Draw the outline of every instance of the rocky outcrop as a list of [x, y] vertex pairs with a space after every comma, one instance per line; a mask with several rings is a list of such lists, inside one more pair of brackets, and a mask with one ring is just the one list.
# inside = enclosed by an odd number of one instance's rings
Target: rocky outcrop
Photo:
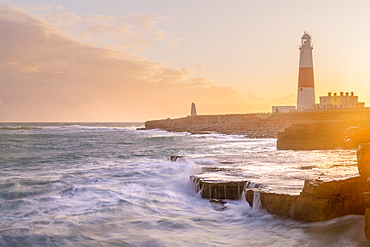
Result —
[[323, 221], [351, 214], [355, 214], [364, 215], [366, 209], [363, 195], [366, 190], [366, 179], [359, 177], [343, 180], [326, 182], [314, 181], [306, 181], [303, 189], [301, 193], [293, 203], [291, 209], [291, 216], [293, 219], [309, 221]]
[[[368, 119], [369, 125], [365, 122], [355, 122], [351, 121], [333, 122], [329, 123], [325, 122], [324, 123], [320, 122], [307, 124], [296, 124], [284, 130], [286, 131], [278, 133], [277, 148], [281, 150], [285, 150], [289, 149], [294, 150], [321, 150], [341, 148], [346, 149], [356, 148], [361, 143], [366, 141], [370, 142], [370, 119]], [[361, 125], [366, 127], [356, 127], [355, 124]]]
[[[367, 184], [365, 179], [361, 177], [357, 177], [344, 180], [325, 182], [318, 180], [306, 181], [303, 189], [300, 195], [289, 195], [266, 192], [260, 192], [260, 199], [262, 207], [266, 209], [267, 212], [288, 217], [297, 220], [309, 221], [314, 222], [319, 221], [323, 221], [350, 214], [357, 214], [364, 215], [366, 208], [363, 194], [365, 193]], [[250, 196], [245, 199], [249, 200], [253, 197]], [[253, 200], [248, 202], [253, 205]], [[250, 194], [251, 192], [246, 192]]]
[[[357, 153], [360, 176], [343, 180], [325, 182], [320, 180], [306, 180], [302, 192], [298, 195], [290, 195], [273, 193], [259, 190], [260, 200], [262, 206], [268, 213], [289, 217], [296, 220], [311, 221], [311, 222], [324, 221], [351, 214], [365, 215], [365, 236], [370, 240], [370, 148], [370, 144], [361, 144], [358, 149]], [[253, 203], [255, 189], [247, 189], [246, 194], [246, 199], [252, 207]]]
[[350, 126], [346, 125], [338, 125], [338, 123], [312, 123], [308, 124], [296, 124], [290, 127], [285, 129], [285, 131], [278, 134], [277, 147], [278, 149], [283, 150], [291, 149], [294, 150], [316, 150], [334, 149], [343, 146], [344, 142], [344, 131]]

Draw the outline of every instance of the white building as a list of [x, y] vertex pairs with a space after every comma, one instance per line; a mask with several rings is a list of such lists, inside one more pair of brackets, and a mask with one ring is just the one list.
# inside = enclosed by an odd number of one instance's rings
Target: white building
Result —
[[272, 113], [286, 113], [290, 112], [295, 111], [295, 106], [272, 106]]
[[191, 116], [197, 116], [197, 113], [195, 103], [192, 103], [191, 106]]
[[320, 96], [320, 104], [316, 104], [315, 107], [317, 109], [334, 109], [355, 108], [360, 108], [364, 107], [365, 103], [363, 102], [358, 102], [358, 96], [355, 96], [353, 92], [349, 93], [350, 92], [343, 93], [342, 91], [338, 96], [337, 93], [332, 94], [330, 91], [327, 96]]

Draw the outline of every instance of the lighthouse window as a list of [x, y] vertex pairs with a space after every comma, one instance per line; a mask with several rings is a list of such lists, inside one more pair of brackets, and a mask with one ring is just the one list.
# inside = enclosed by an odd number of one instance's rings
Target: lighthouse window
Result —
[[306, 44], [306, 39], [302, 39], [302, 45]]

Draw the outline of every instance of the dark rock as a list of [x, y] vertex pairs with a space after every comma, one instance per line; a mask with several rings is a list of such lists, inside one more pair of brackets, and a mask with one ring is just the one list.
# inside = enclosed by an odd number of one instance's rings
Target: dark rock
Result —
[[204, 198], [209, 199], [225, 199], [236, 200], [240, 199], [243, 192], [248, 186], [252, 187], [264, 187], [260, 184], [255, 184], [243, 179], [236, 179], [228, 181], [223, 180], [211, 179], [207, 177], [201, 177], [205, 175], [201, 174], [199, 175], [195, 175], [190, 177], [191, 181], [195, 184], [196, 188], [195, 188], [198, 193]]
[[254, 194], [254, 190], [252, 189], [246, 189], [245, 194], [245, 198], [248, 203], [250, 207], [253, 207]]
[[226, 204], [227, 202], [223, 200], [219, 199], [212, 198], [211, 200], [210, 198], [210, 202], [213, 203]]
[[214, 209], [214, 210], [219, 211], [223, 211], [228, 207], [224, 204], [228, 203], [226, 201], [219, 199], [211, 199], [210, 202], [211, 202]]
[[370, 143], [370, 124], [364, 124], [360, 126], [350, 127], [344, 132], [345, 147], [348, 148], [357, 148], [360, 144], [365, 143]]
[[370, 240], [370, 208], [368, 208], [366, 209], [365, 220], [365, 235], [368, 240]]
[[171, 156], [170, 159], [173, 163], [174, 162], [181, 158], [183, 158], [183, 156]]
[[367, 178], [370, 177], [370, 143], [365, 143], [367, 144], [360, 144], [358, 147], [357, 152], [358, 168], [360, 175]]

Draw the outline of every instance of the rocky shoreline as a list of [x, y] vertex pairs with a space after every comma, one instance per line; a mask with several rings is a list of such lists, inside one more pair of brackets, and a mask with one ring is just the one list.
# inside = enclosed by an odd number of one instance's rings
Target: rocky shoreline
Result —
[[245, 196], [246, 201], [253, 207], [259, 202], [267, 212], [294, 219], [313, 222], [324, 221], [338, 217], [351, 214], [365, 215], [365, 235], [370, 241], [370, 144], [362, 144], [370, 142], [370, 108], [346, 110], [301, 112], [268, 114], [247, 114], [225, 115], [194, 116], [176, 119], [152, 120], [145, 123], [145, 129], [159, 129], [176, 132], [187, 132], [195, 134], [215, 132], [226, 134], [236, 134], [243, 135], [248, 138], [277, 138], [277, 149], [305, 150], [344, 149], [353, 149], [358, 147], [358, 167], [360, 176], [343, 180], [338, 180], [325, 182], [317, 179], [305, 181], [304, 187], [299, 195], [290, 195], [264, 191], [263, 184], [254, 184], [250, 181], [239, 180], [221, 181], [208, 180], [199, 175], [193, 175], [190, 179], [195, 185], [195, 189], [203, 198], [207, 198], [216, 203], [223, 199], [239, 199]]
[[361, 144], [357, 150], [359, 176], [341, 180], [328, 181], [326, 182], [318, 179], [305, 181], [302, 191], [299, 195], [294, 195], [270, 192], [264, 189], [264, 185], [238, 178], [227, 180], [217, 180], [199, 174], [191, 176], [190, 179], [193, 183], [196, 191], [203, 198], [209, 199], [213, 202], [225, 204], [224, 199], [234, 200], [241, 199], [245, 199], [252, 208], [261, 207], [269, 213], [297, 220], [312, 222], [325, 221], [339, 217], [352, 214], [365, 216], [365, 235], [370, 241], [370, 153], [370, 144]]
[[370, 108], [357, 109], [330, 111], [317, 111], [303, 112], [281, 113], [236, 114], [226, 115], [205, 115], [191, 116], [175, 119], [152, 120], [145, 122], [145, 129], [160, 129], [175, 132], [188, 132], [194, 134], [200, 134], [213, 132], [227, 134], [234, 134], [243, 135], [248, 138], [278, 138], [280, 132], [284, 132], [288, 128], [296, 125], [311, 126], [318, 124], [325, 124], [334, 130], [330, 134], [325, 137], [330, 138], [345, 135], [344, 131], [351, 127], [364, 126], [370, 126]]

